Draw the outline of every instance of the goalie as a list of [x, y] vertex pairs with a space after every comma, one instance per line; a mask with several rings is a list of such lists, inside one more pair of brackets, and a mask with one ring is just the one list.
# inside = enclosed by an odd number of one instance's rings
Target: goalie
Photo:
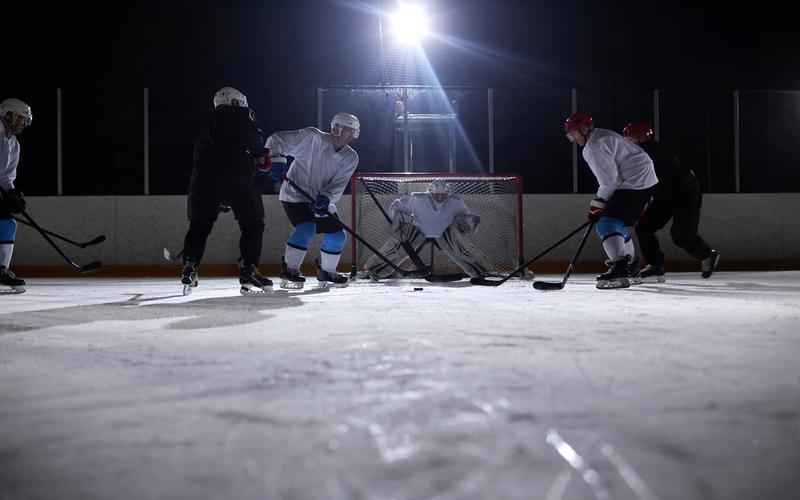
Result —
[[[409, 259], [420, 265], [421, 261], [416, 253], [426, 241], [438, 247], [471, 278], [482, 277], [488, 273], [490, 268], [486, 255], [468, 238], [476, 232], [481, 217], [470, 212], [462, 198], [451, 194], [449, 186], [443, 181], [437, 179], [430, 183], [426, 192], [418, 192], [405, 195], [393, 201], [388, 209], [392, 224], [392, 237], [381, 247], [380, 252], [390, 261], [399, 267]], [[367, 274], [374, 279], [391, 278], [396, 271], [375, 254], [365, 264]]]

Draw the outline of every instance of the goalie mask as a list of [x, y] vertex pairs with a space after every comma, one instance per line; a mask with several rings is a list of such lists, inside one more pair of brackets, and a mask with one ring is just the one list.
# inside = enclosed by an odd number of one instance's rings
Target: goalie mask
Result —
[[436, 179], [429, 184], [427, 191], [431, 196], [436, 203], [443, 203], [449, 197], [450, 193], [450, 186], [444, 181], [440, 179]]
[[213, 99], [213, 104], [215, 109], [221, 106], [248, 107], [247, 97], [237, 89], [230, 87], [224, 87], [216, 92]]

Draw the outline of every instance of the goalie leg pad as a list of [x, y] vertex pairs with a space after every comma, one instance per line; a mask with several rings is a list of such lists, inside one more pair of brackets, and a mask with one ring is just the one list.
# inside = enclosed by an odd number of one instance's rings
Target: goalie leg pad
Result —
[[453, 230], [452, 225], [437, 241], [446, 255], [462, 269], [465, 273], [471, 277], [477, 277], [485, 275], [489, 270], [488, 260], [484, 253], [472, 242], [461, 234], [458, 230]]

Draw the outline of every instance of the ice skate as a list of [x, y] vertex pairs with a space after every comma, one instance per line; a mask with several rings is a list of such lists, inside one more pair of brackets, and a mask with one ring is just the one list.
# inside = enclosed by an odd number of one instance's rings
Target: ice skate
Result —
[[641, 271], [640, 276], [643, 283], [665, 283], [665, 271], [663, 266], [648, 265]]
[[716, 250], [712, 250], [710, 255], [705, 259], [701, 261], [702, 278], [706, 279], [710, 278], [713, 273], [717, 268], [719, 264], [720, 254]]
[[25, 285], [26, 285], [25, 281], [15, 276], [14, 273], [2, 266], [0, 266], [0, 294], [18, 294], [26, 292]]
[[193, 288], [198, 286], [198, 276], [197, 265], [191, 261], [186, 261], [183, 268], [181, 282], [183, 286], [183, 295], [186, 296], [191, 294]]
[[255, 265], [240, 265], [240, 272], [239, 281], [241, 286], [240, 291], [241, 295], [246, 296], [257, 295], [261, 295], [272, 291], [273, 282], [259, 273]]
[[288, 268], [284, 260], [282, 263], [282, 270], [280, 275], [281, 281], [280, 287], [284, 289], [300, 289], [304, 288], [305, 278], [300, 274], [300, 270]]
[[599, 289], [605, 289], [628, 288], [631, 284], [630, 280], [629, 257], [624, 258], [613, 262], [608, 262], [609, 268], [607, 272], [602, 274], [597, 277], [597, 282], [596, 287]]
[[348, 285], [349, 279], [344, 275], [335, 272], [331, 273], [320, 268], [318, 272], [318, 283], [321, 288], [326, 288], [330, 286], [339, 287], [345, 287]]
[[643, 279], [641, 275], [641, 271], [640, 262], [638, 257], [634, 257], [630, 262], [629, 268], [630, 282], [631, 286], [638, 285], [643, 283]]

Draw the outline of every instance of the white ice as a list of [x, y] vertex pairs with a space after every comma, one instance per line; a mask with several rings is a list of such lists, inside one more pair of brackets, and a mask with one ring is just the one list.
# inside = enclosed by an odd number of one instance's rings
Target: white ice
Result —
[[0, 499], [393, 499], [670, 499], [691, 500], [800, 499], [800, 272], [769, 273], [717, 273], [708, 281], [695, 274], [668, 274], [669, 283], [606, 291], [595, 290], [592, 276], [576, 275], [562, 291], [538, 292], [526, 281], [513, 281], [496, 288], [408, 281], [385, 284], [362, 282], [329, 291], [279, 292], [263, 297], [240, 297], [235, 278], [202, 279], [192, 296], [182, 297], [176, 279], [30, 279], [26, 294], [0, 296]]

